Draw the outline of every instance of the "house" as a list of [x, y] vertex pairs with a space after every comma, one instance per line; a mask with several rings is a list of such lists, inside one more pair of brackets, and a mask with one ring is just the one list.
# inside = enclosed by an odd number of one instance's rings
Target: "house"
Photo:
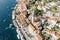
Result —
[[38, 30], [42, 30], [42, 26], [38, 26]]
[[26, 5], [25, 3], [22, 3], [18, 5], [18, 8], [20, 12], [25, 11], [27, 10]]
[[42, 40], [42, 35], [38, 34], [40, 33], [40, 30], [36, 30], [34, 26], [31, 24], [29, 24], [28, 29], [31, 34], [34, 35], [37, 40]]
[[33, 22], [33, 24], [37, 29], [38, 27], [39, 26], [42, 24], [39, 22]]
[[41, 4], [44, 5], [45, 0], [42, 0]]
[[25, 19], [27, 23], [29, 23], [31, 22], [27, 19]]
[[41, 34], [37, 34], [36, 36], [37, 40], [43, 40], [43, 36]]
[[48, 22], [54, 24], [56, 24], [58, 20], [58, 19], [54, 17], [50, 17], [49, 19], [48, 17]]
[[16, 12], [20, 11], [19, 10], [18, 6], [16, 9]]
[[36, 26], [40, 26], [42, 24], [39, 22], [33, 22], [33, 25]]
[[56, 37], [60, 38], [60, 34], [59, 34], [54, 31], [50, 30], [46, 30], [46, 32], [50, 34], [54, 34]]
[[40, 30], [38, 29], [34, 31], [35, 36], [36, 35], [40, 33]]
[[42, 10], [42, 5], [38, 5], [37, 8], [38, 10]]
[[21, 14], [25, 16], [27, 15], [27, 11], [23, 11]]
[[35, 16], [35, 20], [40, 19], [42, 17], [40, 16]]
[[35, 34], [33, 33], [35, 29], [35, 27], [31, 24], [29, 24], [28, 26], [29, 34], [30, 32], [33, 36]]
[[54, 34], [59, 38], [60, 38], [60, 34], [56, 34], [58, 33]]
[[56, 3], [54, 2], [49, 2], [51, 3], [46, 3], [46, 6], [51, 7], [56, 6]]
[[44, 19], [45, 18], [50, 18], [45, 14], [43, 14]]
[[27, 24], [26, 20], [20, 20], [20, 25], [24, 27], [25, 26], [27, 26]]
[[20, 20], [24, 19], [24, 16], [22, 15], [16, 15], [16, 19], [19, 20]]
[[55, 24], [60, 27], [60, 23]]
[[53, 7], [51, 6], [56, 6], [56, 3], [54, 2], [49, 3], [50, 6]]
[[51, 24], [45, 27], [49, 29], [51, 30], [54, 26], [56, 24]]
[[29, 0], [23, 0], [24, 3], [28, 4]]
[[30, 14], [28, 18], [28, 20], [32, 21], [32, 14]]
[[47, 11], [45, 6], [44, 5], [42, 9], [44, 10], [45, 13]]
[[47, 11], [46, 14], [48, 17], [52, 17], [53, 15], [54, 14], [50, 11]]
[[45, 31], [51, 34], [55, 34], [55, 31], [53, 31], [48, 29], [46, 30]]

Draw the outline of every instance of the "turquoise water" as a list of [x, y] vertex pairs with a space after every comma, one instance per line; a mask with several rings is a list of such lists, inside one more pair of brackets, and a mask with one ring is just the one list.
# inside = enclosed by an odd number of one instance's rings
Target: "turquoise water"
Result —
[[15, 29], [9, 28], [9, 26], [12, 22], [12, 10], [14, 9], [12, 9], [16, 4], [16, 0], [0, 0], [0, 40], [19, 40], [17, 38], [17, 34]]

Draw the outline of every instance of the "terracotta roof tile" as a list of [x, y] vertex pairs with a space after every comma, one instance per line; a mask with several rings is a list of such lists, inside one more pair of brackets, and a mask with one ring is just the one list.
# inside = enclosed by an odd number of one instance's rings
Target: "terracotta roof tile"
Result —
[[29, 26], [34, 32], [35, 28], [32, 24], [29, 24]]

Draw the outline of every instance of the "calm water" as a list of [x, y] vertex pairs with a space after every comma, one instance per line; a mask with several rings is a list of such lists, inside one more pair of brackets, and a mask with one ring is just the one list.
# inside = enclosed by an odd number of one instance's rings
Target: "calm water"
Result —
[[16, 29], [13, 29], [9, 28], [9, 26], [12, 22], [12, 9], [10, 8], [13, 8], [16, 4], [16, 0], [0, 0], [0, 40], [17, 40], [17, 35], [16, 37], [17, 34], [15, 30]]

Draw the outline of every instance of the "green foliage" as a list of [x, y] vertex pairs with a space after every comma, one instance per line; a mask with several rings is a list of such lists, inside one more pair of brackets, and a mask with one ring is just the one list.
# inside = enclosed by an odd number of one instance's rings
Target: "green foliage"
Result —
[[29, 1], [29, 3], [27, 5], [27, 9], [30, 9], [31, 7], [31, 6], [35, 5], [36, 0], [35, 2], [35, 0], [33, 0]]
[[31, 13], [27, 13], [26, 17], [28, 18]]
[[52, 0], [46, 0], [47, 3], [54, 1]]
[[43, 0], [38, 0], [41, 2]]
[[57, 26], [55, 25], [52, 29], [57, 32], [60, 30], [59, 26]]
[[43, 32], [42, 35], [48, 37], [52, 37], [52, 35], [45, 32]]
[[45, 36], [46, 32], [43, 32], [42, 35]]
[[50, 25], [46, 22], [43, 24], [46, 26]]
[[18, 15], [20, 15], [21, 12], [19, 11], [15, 13]]
[[59, 40], [60, 40], [60, 38], [58, 39]]
[[27, 5], [27, 9], [30, 9], [31, 5], [31, 3], [30, 1]]
[[57, 12], [57, 6], [55, 6], [51, 8], [52, 13], [53, 12]]
[[38, 10], [37, 7], [34, 11], [34, 15], [36, 16], [37, 14], [38, 16], [43, 14], [44, 12], [44, 10]]

